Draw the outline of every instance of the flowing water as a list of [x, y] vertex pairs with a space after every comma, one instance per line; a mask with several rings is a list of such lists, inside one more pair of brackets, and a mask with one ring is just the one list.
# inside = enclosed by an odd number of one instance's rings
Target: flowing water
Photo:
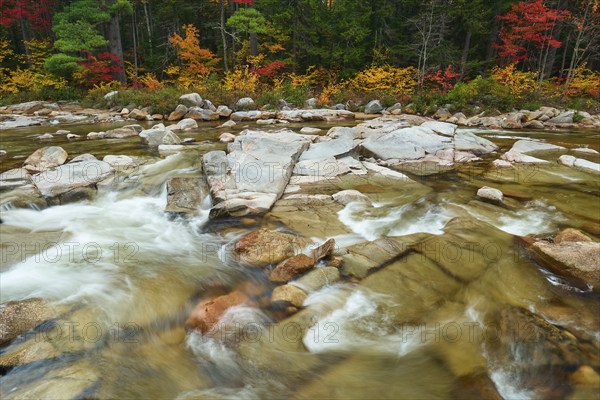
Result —
[[[15, 261], [1, 260], [0, 302], [40, 298], [51, 303], [55, 318], [1, 349], [0, 358], [21, 356], [22, 365], [2, 370], [0, 389], [1, 398], [162, 398], [194, 399], [215, 398], [449, 398], [485, 371], [505, 399], [558, 398], [573, 394], [566, 377], [580, 365], [551, 359], [552, 345], [532, 334], [529, 340], [518, 340], [501, 329], [498, 321], [518, 322], [516, 309], [527, 310], [568, 331], [594, 369], [599, 370], [600, 302], [597, 295], [571, 287], [567, 282], [534, 264], [515, 244], [514, 235], [538, 234], [552, 236], [567, 226], [593, 232], [600, 220], [600, 184], [595, 176], [554, 164], [500, 171], [488, 169], [489, 160], [459, 167], [457, 171], [429, 177], [415, 177], [415, 186], [384, 185], [374, 177], [360, 188], [374, 201], [373, 206], [353, 202], [329, 216], [342, 233], [335, 236], [341, 248], [383, 236], [413, 238], [426, 237], [423, 248], [391, 263], [360, 281], [346, 279], [310, 294], [305, 303], [306, 309], [286, 320], [270, 310], [235, 306], [222, 318], [226, 326], [237, 326], [223, 338], [184, 332], [184, 322], [195, 304], [215, 286], [233, 287], [244, 281], [262, 282], [266, 278], [233, 262], [224, 251], [229, 243], [261, 226], [278, 227], [274, 218], [208, 221], [209, 197], [202, 187], [206, 200], [197, 217], [190, 219], [173, 218], [163, 212], [166, 202], [165, 182], [172, 176], [200, 176], [200, 154], [225, 147], [215, 140], [223, 130], [207, 125], [184, 136], [207, 142], [199, 151], [159, 158], [139, 144], [139, 139], [55, 141], [73, 155], [90, 152], [95, 155], [120, 154], [150, 157], [151, 161], [135, 171], [136, 179], [124, 186], [102, 188], [95, 200], [42, 209], [2, 209], [0, 232], [34, 238], [52, 232], [57, 237], [32, 250], [25, 239], [10, 251], [18, 253]], [[517, 138], [534, 138], [571, 148], [586, 146], [600, 151], [600, 140], [596, 131], [556, 132], [477, 131], [507, 150]], [[2, 161], [1, 172], [20, 165], [25, 157], [41, 145], [30, 136], [48, 128], [20, 129], [2, 132], [2, 146], [10, 155]], [[474, 191], [487, 184], [507, 193], [507, 207], [498, 207], [474, 200]], [[110, 128], [81, 126], [70, 129], [76, 134]], [[321, 242], [329, 237], [315, 231], [306, 233]], [[456, 217], [475, 222], [470, 225], [455, 224]], [[582, 156], [598, 163], [598, 156]]]

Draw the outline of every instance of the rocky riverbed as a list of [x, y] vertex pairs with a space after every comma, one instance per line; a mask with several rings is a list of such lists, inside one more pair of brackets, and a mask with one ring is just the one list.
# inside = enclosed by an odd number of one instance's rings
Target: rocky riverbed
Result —
[[[600, 208], [598, 116], [573, 126], [564, 111], [549, 109], [498, 116], [466, 117], [439, 112], [435, 119], [403, 113], [402, 106], [365, 119], [349, 110], [232, 111], [189, 95], [166, 121], [119, 112], [105, 112], [108, 123], [10, 128], [24, 113], [44, 124], [53, 122], [52, 106], [6, 108], [1, 175], [0, 390], [3, 398], [239, 398], [596, 398], [600, 388]], [[533, 120], [543, 125], [522, 129]]]

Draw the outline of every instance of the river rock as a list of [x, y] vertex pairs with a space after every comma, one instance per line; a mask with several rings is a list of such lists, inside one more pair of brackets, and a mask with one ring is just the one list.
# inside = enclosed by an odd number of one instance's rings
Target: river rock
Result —
[[62, 147], [56, 146], [52, 146], [48, 147], [44, 147], [37, 150], [28, 157], [23, 164], [25, 169], [31, 172], [41, 172], [62, 165], [66, 160], [68, 156], [67, 152]]
[[129, 113], [127, 117], [131, 119], [142, 121], [147, 119], [148, 114], [147, 112], [136, 108], [137, 109], [134, 109]]
[[292, 172], [300, 154], [308, 147], [308, 142], [302, 137], [290, 131], [285, 130], [273, 133], [268, 133], [246, 130], [236, 137], [233, 143], [229, 144], [229, 154], [219, 151], [213, 151], [205, 154], [203, 158], [204, 170], [213, 200], [214, 206], [211, 212], [211, 217], [222, 215], [232, 215], [259, 214], [268, 211], [276, 200], [280, 198], [290, 178]]
[[5, 150], [0, 150], [0, 158], [5, 157], [7, 155], [7, 151]]
[[171, 128], [171, 130], [186, 130], [199, 128], [197, 123], [196, 120], [190, 118], [186, 118], [181, 120], [176, 124], [176, 125], [168, 127], [167, 129]]
[[433, 118], [436, 119], [444, 121], [450, 118], [452, 115], [447, 108], [440, 108], [434, 113]]
[[271, 302], [274, 304], [283, 303], [283, 305], [289, 304], [293, 306], [298, 308], [302, 308], [304, 302], [308, 295], [305, 291], [295, 286], [289, 284], [276, 287], [273, 291], [271, 298]]
[[234, 134], [227, 132], [223, 132], [219, 137], [219, 141], [227, 143], [230, 142], [234, 141], [236, 137]]
[[77, 139], [81, 137], [80, 135], [70, 133], [66, 135], [66, 138], [69, 140]]
[[291, 284], [298, 287], [307, 292], [317, 291], [326, 285], [336, 283], [340, 278], [340, 272], [338, 268], [332, 267], [323, 267], [321, 268], [316, 268], [302, 276], [297, 280], [290, 283]]
[[199, 94], [197, 93], [189, 93], [183, 95], [179, 97], [179, 103], [187, 107], [202, 107], [203, 105], [203, 100]]
[[305, 247], [312, 242], [309, 239], [293, 234], [265, 229], [261, 229], [244, 236], [236, 242], [233, 249], [234, 255], [238, 257], [241, 263], [253, 267], [262, 267], [273, 264], [277, 264], [296, 254], [300, 254]]
[[511, 151], [526, 154], [545, 151], [566, 151], [565, 147], [555, 145], [548, 143], [536, 141], [526, 140], [518, 140], [512, 145]]
[[241, 98], [236, 102], [235, 107], [237, 110], [243, 109], [247, 110], [255, 107], [255, 103], [253, 99], [249, 97], [243, 97], [245, 98]]
[[533, 121], [526, 122], [523, 126], [524, 128], [531, 129], [543, 129], [545, 128], [544, 124], [540, 121], [536, 120], [531, 120]]
[[[9, 111], [17, 113], [31, 114], [36, 111], [40, 110], [44, 108], [50, 108], [46, 102], [42, 101], [32, 101], [28, 102], [11, 105], [8, 108]], [[54, 103], [52, 109], [59, 110], [58, 106]]]
[[477, 190], [477, 196], [482, 199], [489, 200], [493, 202], [502, 203], [503, 201], [503, 192], [497, 189], [485, 186]]
[[174, 111], [171, 112], [168, 117], [168, 121], [176, 121], [181, 119], [186, 115], [188, 111], [188, 107], [182, 104], [178, 104]]
[[106, 155], [102, 161], [106, 162], [112, 167], [117, 169], [120, 168], [132, 168], [138, 165], [134, 160], [134, 159], [128, 156], [124, 155]]
[[588, 236], [579, 230], [572, 228], [567, 228], [554, 238], [554, 244], [560, 244], [564, 242], [590, 242], [593, 240]]
[[573, 123], [573, 118], [576, 112], [572, 111], [565, 111], [554, 117], [548, 120], [547, 123], [552, 124], [558, 124]]
[[575, 286], [583, 290], [587, 290], [590, 285], [595, 293], [600, 293], [600, 243], [592, 242], [567, 242], [563, 241], [559, 244], [555, 244], [539, 241], [532, 244], [530, 248], [532, 251], [536, 260], [551, 271], [565, 278]]
[[570, 167], [573, 167], [582, 171], [594, 174], [600, 174], [600, 164], [596, 163], [569, 155], [563, 155], [559, 157], [558, 162], [563, 165]]
[[210, 110], [205, 109], [198, 107], [191, 107], [185, 115], [185, 119], [190, 119], [208, 121], [218, 120], [221, 116], [219, 114]]
[[355, 118], [354, 113], [346, 110], [314, 109], [316, 110], [283, 110], [277, 113], [276, 117], [277, 119], [286, 120], [292, 122], [315, 121], [332, 121], [351, 120]]
[[305, 134], [316, 134], [322, 131], [323, 130], [319, 128], [307, 127], [303, 127], [300, 131], [300, 133]]
[[376, 114], [381, 113], [382, 109], [383, 111], [383, 106], [382, 106], [380, 101], [378, 100], [373, 100], [369, 102], [368, 102], [364, 110], [365, 114]]
[[95, 192], [95, 184], [110, 176], [115, 171], [108, 163], [97, 160], [85, 160], [87, 161], [72, 162], [37, 174], [33, 176], [33, 182], [40, 192], [45, 198], [54, 198], [59, 197], [61, 201], [74, 199], [80, 194], [87, 196], [92, 192]]
[[23, 168], [17, 168], [6, 171], [0, 174], [0, 190], [10, 190], [27, 185], [31, 184], [31, 177], [30, 172]]
[[217, 109], [211, 101], [207, 99], [204, 99], [204, 103], [202, 106], [202, 108], [209, 110], [213, 112], [217, 112]]
[[202, 178], [184, 177], [176, 177], [170, 179], [167, 183], [167, 204], [165, 210], [167, 212], [188, 214], [192, 215], [197, 213], [201, 206], [202, 202], [201, 188], [202, 184]]
[[49, 133], [45, 133], [45, 134], [40, 135], [35, 139], [40, 140], [50, 140], [54, 138], [54, 136], [53, 135]]
[[221, 105], [217, 107], [216, 112], [222, 117], [227, 118], [231, 115], [233, 111], [228, 107], [224, 105]]
[[175, 134], [169, 130], [165, 128], [164, 124], [158, 124], [149, 129], [143, 131], [139, 133], [139, 135], [144, 143], [150, 146], [158, 146], [162, 144], [173, 145], [180, 144], [181, 142], [180, 138]]
[[501, 159], [512, 163], [529, 164], [547, 164], [548, 161], [531, 156], [515, 151], [511, 149], [502, 155]]
[[237, 123], [235, 121], [231, 120], [229, 120], [220, 125], [219, 128], [229, 128], [237, 125]]
[[[123, 127], [110, 130], [103, 133], [105, 134], [100, 134], [98, 138], [113, 138], [118, 139], [131, 137], [138, 136], [141, 131], [133, 127], [136, 126], [142, 127], [139, 125], [129, 125]], [[88, 138], [94, 138], [93, 136], [91, 137], [88, 133]]]
[[593, 149], [589, 148], [574, 148], [570, 150], [573, 152], [575, 152], [587, 154], [599, 154], [599, 152]]
[[370, 199], [362, 193], [356, 190], [343, 190], [332, 195], [333, 199], [337, 202], [341, 204], [346, 205], [353, 202], [358, 202], [371, 205]]
[[283, 261], [277, 265], [269, 275], [269, 280], [278, 283], [286, 283], [295, 277], [295, 276], [305, 272], [313, 268], [315, 263], [315, 258], [302, 254], [298, 254]]
[[446, 122], [434, 121], [427, 121], [420, 125], [421, 127], [428, 128], [435, 132], [437, 134], [450, 137], [454, 136], [455, 132], [457, 128], [457, 125], [450, 123]]
[[0, 305], [0, 347], [16, 338], [23, 333], [41, 324], [54, 316], [54, 312], [52, 308], [46, 301], [39, 299], [31, 299], [20, 301], [12, 301]]
[[228, 294], [203, 300], [197, 305], [185, 323], [186, 330], [198, 330], [203, 333], [208, 333], [216, 326], [221, 318], [227, 310], [234, 306], [247, 305], [255, 306], [255, 304], [249, 296], [241, 291], [237, 290]]

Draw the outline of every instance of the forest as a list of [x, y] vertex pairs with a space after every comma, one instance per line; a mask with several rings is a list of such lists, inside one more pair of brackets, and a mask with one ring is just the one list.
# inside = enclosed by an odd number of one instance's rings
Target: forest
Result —
[[122, 100], [167, 110], [182, 92], [196, 91], [224, 105], [244, 96], [253, 96], [259, 106], [276, 106], [280, 99], [301, 107], [309, 97], [322, 106], [378, 98], [385, 103], [412, 102], [417, 110], [425, 112], [434, 105], [450, 103], [462, 108], [475, 106], [502, 109], [556, 105], [596, 110], [600, 93], [600, 0], [371, 0], [0, 0], [0, 104], [42, 99], [61, 100], [83, 99], [99, 106], [108, 91], [122, 90]]

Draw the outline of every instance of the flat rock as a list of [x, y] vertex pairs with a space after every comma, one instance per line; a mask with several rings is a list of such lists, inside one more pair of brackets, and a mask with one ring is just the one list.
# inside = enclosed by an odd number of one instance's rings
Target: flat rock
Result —
[[241, 263], [253, 267], [262, 267], [273, 264], [277, 264], [296, 254], [300, 254], [302, 251], [311, 241], [308, 239], [297, 235], [265, 229], [261, 229], [245, 236], [236, 242], [233, 249], [234, 253], [239, 259]]
[[68, 154], [62, 147], [56, 146], [50, 146], [38, 149], [27, 158], [24, 163], [24, 168], [31, 172], [42, 172], [61, 165], [66, 161]]
[[511, 151], [512, 151], [524, 154], [528, 154], [537, 152], [548, 151], [566, 151], [566, 148], [548, 143], [536, 141], [526, 140], [518, 140], [512, 145]]
[[285, 283], [291, 280], [297, 275], [301, 274], [313, 268], [315, 264], [315, 258], [302, 254], [298, 254], [283, 261], [277, 265], [269, 275], [269, 280], [278, 283]]
[[200, 208], [203, 200], [201, 192], [202, 178], [182, 177], [176, 177], [170, 179], [167, 183], [167, 204], [165, 210], [166, 212], [190, 214], [191, 215], [196, 214]]

